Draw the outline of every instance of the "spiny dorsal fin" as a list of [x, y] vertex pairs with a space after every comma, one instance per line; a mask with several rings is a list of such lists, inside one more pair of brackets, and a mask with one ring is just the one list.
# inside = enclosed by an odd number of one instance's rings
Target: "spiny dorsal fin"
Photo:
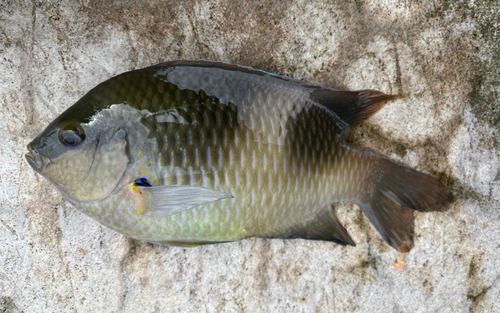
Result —
[[400, 96], [394, 95], [388, 95], [378, 91], [372, 90], [348, 91], [336, 90], [325, 88], [314, 90], [311, 96], [315, 101], [323, 105], [335, 113], [338, 117], [351, 126], [355, 126], [375, 113], [383, 107], [387, 102], [387, 101], [400, 98]]

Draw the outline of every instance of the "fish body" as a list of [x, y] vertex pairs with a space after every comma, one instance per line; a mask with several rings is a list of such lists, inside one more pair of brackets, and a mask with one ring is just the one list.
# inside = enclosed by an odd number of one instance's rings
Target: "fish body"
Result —
[[98, 85], [50, 124], [28, 147], [27, 159], [34, 169], [54, 183], [73, 206], [102, 224], [132, 238], [158, 243], [187, 246], [232, 241], [252, 236], [266, 238], [300, 238], [332, 241], [345, 245], [354, 243], [335, 215], [334, 204], [343, 201], [358, 203], [385, 240], [399, 251], [409, 251], [413, 246], [413, 210], [428, 211], [445, 209], [451, 200], [451, 192], [435, 178], [367, 151], [353, 148], [344, 140], [351, 128], [374, 113], [393, 97], [373, 90], [341, 91], [238, 65], [206, 61], [173, 61], [121, 74]]

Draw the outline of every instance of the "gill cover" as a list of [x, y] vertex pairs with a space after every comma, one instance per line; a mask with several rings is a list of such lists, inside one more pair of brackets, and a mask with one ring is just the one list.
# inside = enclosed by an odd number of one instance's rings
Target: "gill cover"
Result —
[[88, 201], [101, 199], [108, 195], [118, 184], [124, 175], [126, 169], [129, 162], [129, 158], [127, 152], [127, 133], [122, 129], [115, 130], [117, 131], [104, 133], [97, 139], [97, 147], [89, 171], [81, 185], [79, 197], [74, 200]]

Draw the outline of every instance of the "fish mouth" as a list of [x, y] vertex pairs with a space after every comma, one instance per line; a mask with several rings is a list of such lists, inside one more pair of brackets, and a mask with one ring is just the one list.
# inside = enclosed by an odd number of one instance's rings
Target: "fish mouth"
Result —
[[29, 152], [25, 154], [25, 157], [27, 161], [33, 169], [39, 172], [41, 172], [46, 165], [47, 162], [44, 162], [44, 159], [42, 155], [33, 147], [32, 143], [31, 143], [27, 145], [27, 148]]
[[25, 156], [27, 160], [28, 163], [32, 166], [33, 166], [37, 163], [36, 162], [32, 153], [30, 152], [29, 152], [25, 154]]

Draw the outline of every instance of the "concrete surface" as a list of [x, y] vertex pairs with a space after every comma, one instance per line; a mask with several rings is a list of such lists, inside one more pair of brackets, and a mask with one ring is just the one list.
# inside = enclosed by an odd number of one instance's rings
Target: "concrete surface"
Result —
[[[493, 1], [333, 1], [326, 3], [303, 1], [200, 1], [196, 2], [130, 1], [2, 1], [0, 8], [0, 312], [408, 312], [500, 312], [500, 71], [500, 3]], [[390, 104], [354, 132], [352, 141], [439, 177], [453, 190], [457, 201], [447, 213], [417, 214], [415, 247], [406, 258], [404, 271], [393, 268], [397, 253], [383, 242], [357, 206], [345, 205], [339, 215], [358, 246], [345, 248], [327, 242], [264, 240], [255, 239], [190, 249], [158, 246], [131, 240], [103, 227], [68, 205], [51, 185], [30, 169], [23, 156], [26, 144], [52, 120], [96, 84], [121, 72], [178, 58], [200, 58], [239, 63], [338, 88], [358, 89], [371, 88], [407, 96]]]

